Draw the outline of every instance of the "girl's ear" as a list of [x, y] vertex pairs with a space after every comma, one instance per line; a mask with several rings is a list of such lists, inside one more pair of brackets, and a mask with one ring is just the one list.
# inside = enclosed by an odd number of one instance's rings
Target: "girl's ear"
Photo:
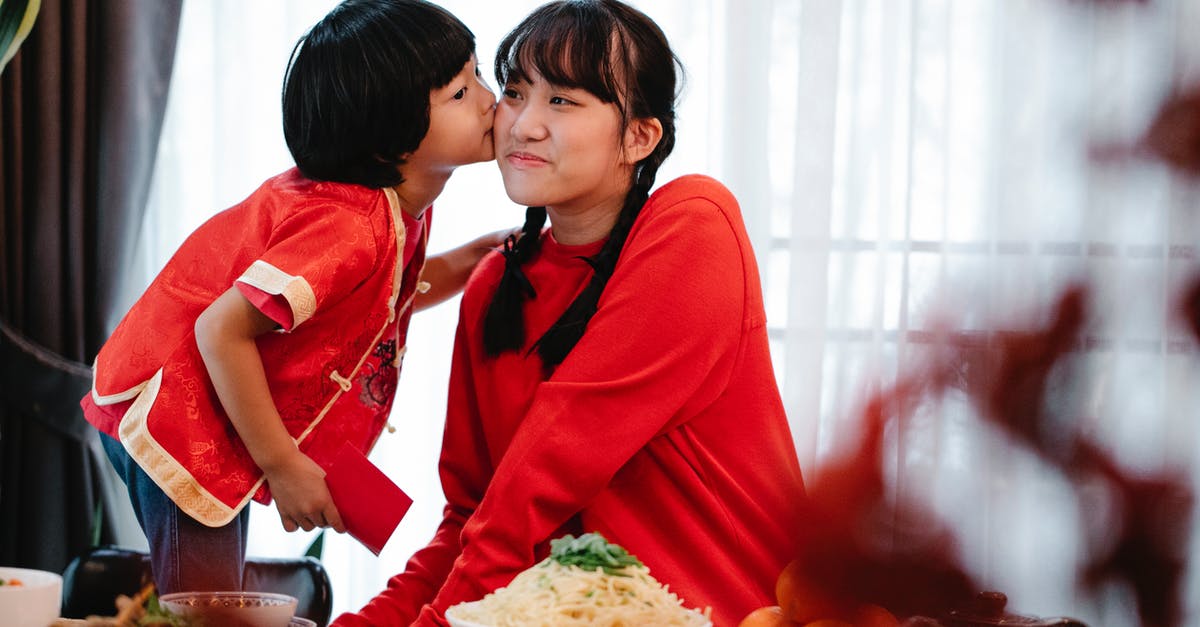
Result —
[[652, 153], [657, 146], [663, 135], [663, 128], [661, 122], [656, 118], [635, 118], [629, 122], [625, 132], [623, 151], [625, 164], [634, 165]]

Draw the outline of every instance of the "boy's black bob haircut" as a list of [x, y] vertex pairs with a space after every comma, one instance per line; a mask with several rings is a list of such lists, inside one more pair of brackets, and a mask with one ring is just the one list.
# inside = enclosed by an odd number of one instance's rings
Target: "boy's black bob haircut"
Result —
[[298, 169], [309, 179], [357, 184], [373, 188], [392, 187], [404, 180], [399, 170], [404, 155], [414, 151], [429, 130], [429, 92], [448, 84], [462, 69], [475, 51], [474, 35], [461, 21], [440, 7], [422, 0], [345, 0], [308, 31], [297, 44], [290, 58], [282, 92], [284, 137]]

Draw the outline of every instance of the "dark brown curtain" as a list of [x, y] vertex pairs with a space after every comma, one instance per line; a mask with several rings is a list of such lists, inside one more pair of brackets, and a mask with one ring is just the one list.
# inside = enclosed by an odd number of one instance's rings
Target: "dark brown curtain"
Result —
[[[90, 387], [88, 366], [109, 332], [104, 327], [128, 250], [143, 214], [164, 112], [182, 0], [43, 0], [36, 24], [25, 43], [0, 76], [0, 242], [0, 526], [0, 563], [61, 571], [72, 556], [91, 544], [93, 514], [106, 498], [125, 498], [105, 490], [102, 477], [107, 465], [93, 431], [83, 421], [77, 402]], [[112, 541], [112, 524], [103, 525], [102, 541]]]

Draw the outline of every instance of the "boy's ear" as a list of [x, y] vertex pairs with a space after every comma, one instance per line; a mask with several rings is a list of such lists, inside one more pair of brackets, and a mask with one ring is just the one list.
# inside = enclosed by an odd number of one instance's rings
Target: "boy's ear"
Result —
[[663, 135], [663, 128], [661, 122], [656, 118], [635, 118], [629, 122], [625, 132], [624, 145], [624, 152], [625, 162], [630, 165], [636, 164], [654, 151]]

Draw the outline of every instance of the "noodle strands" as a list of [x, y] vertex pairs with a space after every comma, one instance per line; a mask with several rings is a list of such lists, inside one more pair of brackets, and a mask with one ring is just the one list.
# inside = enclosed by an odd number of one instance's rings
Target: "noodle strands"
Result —
[[576, 538], [569, 535], [551, 542], [551, 556], [542, 562], [518, 574], [509, 585], [498, 589], [477, 602], [458, 604], [445, 613], [450, 622], [465, 621], [490, 627], [569, 627], [585, 625], [599, 627], [638, 627], [648, 625], [667, 627], [711, 627], [709, 608], [702, 612], [684, 607], [682, 600], [649, 574], [649, 569], [618, 545], [608, 543], [601, 535], [592, 533]]

